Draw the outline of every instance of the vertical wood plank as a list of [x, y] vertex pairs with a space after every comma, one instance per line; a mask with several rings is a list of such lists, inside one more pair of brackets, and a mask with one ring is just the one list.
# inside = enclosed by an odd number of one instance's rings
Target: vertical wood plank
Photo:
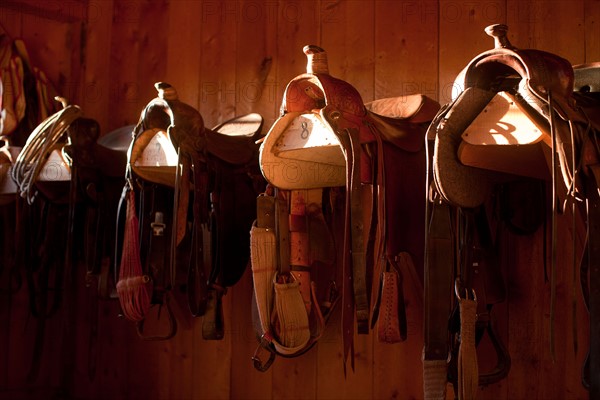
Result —
[[[471, 1], [467, 0], [456, 1], [450, 0], [439, 0], [439, 51], [438, 100], [442, 105], [452, 100], [453, 83], [455, 78], [471, 59], [476, 55], [486, 50], [493, 48], [493, 40], [485, 34], [484, 28], [489, 25], [497, 23], [505, 23], [506, 17], [506, 10], [503, 2], [490, 2], [482, 0]], [[456, 88], [461, 92], [463, 88]]]
[[198, 109], [199, 104], [200, 72], [203, 58], [202, 39], [202, 29], [199, 29], [199, 23], [204, 5], [202, 1], [184, 0], [177, 0], [169, 3], [168, 16], [168, 30], [165, 34], [167, 38], [166, 70], [164, 79], [176, 88], [180, 100]]
[[277, 45], [277, 20], [278, 6], [276, 2], [266, 1], [241, 0], [236, 3], [238, 8], [237, 25], [238, 29], [236, 67], [236, 90], [237, 94], [236, 107], [236, 114], [240, 115], [255, 112], [261, 114], [265, 120], [264, 131], [266, 133], [277, 117], [281, 99], [276, 94], [277, 85], [275, 68]]
[[13, 38], [17, 38], [21, 37], [24, 38], [22, 27], [22, 22], [23, 14], [17, 9], [1, 7], [0, 5], [0, 33], [5, 34]]
[[81, 101], [79, 77], [80, 73], [81, 51], [79, 39], [84, 20], [79, 18], [70, 23], [63, 22], [47, 19], [40, 15], [24, 14], [22, 29], [27, 32], [28, 39], [27, 44], [32, 66], [44, 65], [44, 71], [59, 93], [68, 99], [71, 103], [76, 104]]
[[[552, 1], [539, 1], [521, 2], [513, 0], [507, 0], [508, 14], [507, 22], [509, 27], [509, 38], [514, 46], [521, 49], [532, 48], [547, 51], [558, 55], [568, 60], [573, 64], [583, 63], [585, 59], [584, 32], [584, 0], [564, 1], [560, 0]], [[561, 31], [564, 34], [556, 34]]]
[[237, 20], [239, 13], [239, 3], [235, 1], [203, 1], [199, 23], [202, 31], [202, 41], [200, 46], [203, 50], [200, 72], [200, 96], [199, 109], [207, 126], [211, 127], [235, 116], [237, 98], [239, 94], [236, 87], [237, 80], [235, 67], [237, 54]]
[[380, 1], [376, 2], [375, 33], [375, 52], [376, 56], [375, 75], [375, 98], [380, 98], [421, 93], [437, 100], [438, 93], [435, 83], [438, 73], [438, 5], [436, 1], [427, 0], [420, 2], [410, 2]]
[[[218, 341], [204, 340], [202, 337], [202, 320], [198, 318], [194, 322], [193, 336], [194, 334], [193, 345], [193, 392], [192, 399], [226, 399], [231, 397], [231, 390], [230, 386], [231, 376], [231, 329], [229, 317], [226, 319], [227, 325], [224, 339]], [[230, 300], [228, 296], [224, 296], [224, 312], [226, 316], [231, 315]]]
[[165, 80], [166, 62], [164, 54], [166, 54], [168, 17], [166, 1], [152, 2], [145, 0], [136, 0], [130, 1], [116, 0], [113, 15], [113, 33], [111, 37], [111, 80], [110, 95], [111, 101], [121, 106], [112, 108], [112, 116], [107, 127], [107, 132], [119, 127], [137, 122], [142, 108], [157, 94], [154, 86], [155, 82]]
[[87, 12], [86, 41], [84, 49], [80, 104], [87, 116], [95, 119], [99, 122], [102, 134], [109, 132], [111, 113], [111, 94], [110, 90], [112, 82], [110, 74], [111, 68], [111, 56], [106, 56], [112, 52], [112, 28], [114, 1], [110, 0], [99, 2], [89, 2]]
[[346, 81], [355, 87], [365, 103], [373, 99], [373, 77], [374, 53], [373, 44], [375, 40], [375, 20], [374, 11], [378, 2], [366, 2], [358, 0], [351, 0], [346, 2], [323, 1], [321, 7], [321, 36], [320, 40], [321, 46], [328, 52], [330, 74]]
[[584, 17], [585, 23], [584, 27], [585, 33], [585, 62], [588, 63], [600, 60], [600, 2], [593, 0], [585, 0], [584, 5]]
[[129, 360], [128, 352], [130, 346], [128, 334], [132, 328], [130, 323], [123, 318], [119, 318], [120, 308], [118, 300], [106, 300], [100, 302], [98, 313], [98, 341], [96, 345], [97, 358], [96, 375], [93, 385], [88, 386], [88, 396], [99, 399], [113, 396], [117, 399], [124, 399], [131, 396], [128, 382]]
[[544, 272], [539, 268], [522, 268], [524, 264], [541, 266], [544, 255], [542, 251], [541, 232], [533, 236], [516, 238], [512, 235], [506, 234], [511, 257], [509, 264], [508, 296], [511, 301], [509, 312], [509, 350], [512, 360], [512, 364], [509, 379], [509, 398], [522, 398], [537, 397], [539, 388], [542, 384], [541, 374], [543, 360], [539, 359], [543, 353], [547, 355], [548, 343], [543, 333], [543, 326], [547, 321], [543, 312], [544, 298], [550, 294], [544, 286]]

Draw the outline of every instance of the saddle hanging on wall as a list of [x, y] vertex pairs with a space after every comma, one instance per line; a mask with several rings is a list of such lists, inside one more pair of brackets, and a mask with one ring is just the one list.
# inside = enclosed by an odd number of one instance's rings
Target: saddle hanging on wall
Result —
[[[160, 241], [165, 248], [160, 252], [166, 257], [164, 268], [168, 269], [168, 283], [164, 285], [167, 291], [174, 286], [176, 272], [179, 267], [187, 267], [187, 280], [185, 284], [190, 312], [195, 316], [203, 316], [203, 338], [208, 339], [221, 339], [223, 335], [222, 297], [227, 289], [240, 279], [248, 262], [249, 229], [256, 214], [256, 195], [265, 188], [258, 166], [258, 141], [263, 121], [261, 116], [254, 113], [238, 117], [210, 129], [206, 128], [199, 112], [191, 106], [180, 101], [174, 88], [166, 83], [156, 83], [158, 96], [145, 107], [134, 130], [134, 139], [130, 147], [128, 162], [129, 190], [136, 190], [137, 186], [154, 188], [150, 193], [170, 193], [171, 199], [161, 211], [160, 224], [170, 223], [164, 228], [169, 241]], [[158, 216], [153, 214], [139, 220], [148, 236], [153, 234], [149, 223], [156, 223]]]
[[[475, 265], [469, 258], [477, 257], [476, 245], [468, 245], [468, 240], [486, 231], [477, 224], [468, 232], [464, 226], [473, 225], [474, 215], [483, 215], [482, 209], [489, 213], [490, 204], [496, 203], [501, 212], [494, 216], [514, 233], [531, 234], [546, 226], [545, 201], [552, 207], [552, 245], [557, 246], [556, 221], [560, 204], [584, 204], [583, 200], [597, 202], [597, 186], [592, 172], [600, 160], [596, 138], [599, 125], [597, 121], [598, 99], [584, 92], [598, 83], [592, 66], [582, 67], [579, 73], [562, 57], [536, 49], [518, 49], [509, 44], [506, 25], [493, 25], [486, 28], [486, 33], [494, 38], [495, 47], [474, 57], [457, 77], [454, 85], [465, 89], [439, 112], [429, 128], [428, 137], [434, 139], [433, 163], [429, 201], [430, 228], [428, 232], [426, 298], [426, 325], [424, 363], [426, 398], [436, 398], [445, 391], [448, 355], [452, 353], [452, 379], [459, 397], [472, 398], [478, 384], [485, 385], [506, 377], [511, 360], [502, 345], [495, 346], [499, 363], [492, 373], [478, 373], [463, 363], [454, 346], [460, 344], [463, 326], [454, 331], [455, 343], [447, 343], [449, 304], [439, 293], [452, 293], [458, 286], [457, 301], [487, 301], [478, 294], [471, 295]], [[555, 301], [555, 263], [553, 259], [550, 280], [552, 305]], [[460, 251], [448, 263], [447, 252], [454, 249]], [[547, 201], [546, 188], [552, 186], [552, 199]], [[482, 312], [483, 320], [489, 321], [489, 309]], [[600, 381], [596, 381], [595, 393], [600, 393]], [[553, 306], [549, 320], [554, 321]], [[472, 320], [470, 330], [476, 331]], [[574, 92], [575, 82], [580, 91]], [[493, 341], [498, 337], [490, 334]]]
[[[307, 71], [288, 82], [283, 98], [280, 117], [274, 123], [261, 146], [260, 159], [261, 169], [268, 182], [279, 190], [309, 190], [323, 188], [343, 188], [345, 202], [344, 209], [343, 239], [336, 245], [344, 250], [337, 261], [344, 273], [341, 279], [343, 309], [344, 361], [351, 352], [355, 316], [358, 322], [358, 332], [365, 334], [380, 321], [380, 325], [389, 324], [386, 328], [379, 327], [380, 341], [397, 342], [406, 339], [406, 325], [402, 292], [402, 276], [419, 276], [422, 268], [424, 201], [413, 189], [421, 184], [426, 169], [425, 136], [427, 125], [440, 107], [436, 102], [422, 95], [415, 95], [377, 100], [366, 105], [353, 85], [329, 75], [326, 52], [317, 46], [306, 46]], [[398, 307], [380, 307], [381, 304], [396, 304]]]

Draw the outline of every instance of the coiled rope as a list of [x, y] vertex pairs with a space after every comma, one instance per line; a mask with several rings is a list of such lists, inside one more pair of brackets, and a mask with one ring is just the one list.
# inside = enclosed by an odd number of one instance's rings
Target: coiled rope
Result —
[[81, 109], [75, 105], [68, 105], [66, 99], [59, 97], [55, 97], [55, 100], [59, 101], [63, 104], [63, 109], [50, 116], [40, 123], [29, 136], [22, 150], [18, 156], [11, 171], [11, 177], [17, 186], [18, 194], [27, 200], [28, 204], [33, 204], [37, 193], [34, 185], [49, 155], [51, 150], [61, 139], [71, 124], [82, 115]]

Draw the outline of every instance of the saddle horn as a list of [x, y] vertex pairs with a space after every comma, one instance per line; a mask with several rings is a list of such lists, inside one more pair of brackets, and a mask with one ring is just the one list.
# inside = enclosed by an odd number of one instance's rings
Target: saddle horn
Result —
[[490, 36], [494, 38], [495, 42], [495, 48], [498, 49], [502, 48], [511, 49], [515, 49], [507, 38], [508, 26], [503, 24], [495, 24], [486, 27], [485, 32]]
[[318, 46], [314, 45], [306, 45], [303, 49], [304, 54], [307, 56], [307, 73], [312, 74], [318, 73], [321, 74], [329, 74], [327, 54], [325, 50]]

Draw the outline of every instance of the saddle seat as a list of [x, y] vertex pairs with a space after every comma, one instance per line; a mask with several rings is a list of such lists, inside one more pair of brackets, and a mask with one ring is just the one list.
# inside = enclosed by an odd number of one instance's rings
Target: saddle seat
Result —
[[423, 144], [422, 129], [422, 124], [428, 124], [435, 116], [439, 108], [439, 104], [431, 98], [421, 94], [409, 95], [375, 100], [365, 104], [369, 117], [375, 125], [385, 140], [394, 144], [399, 147], [409, 151], [417, 151], [422, 148]]

